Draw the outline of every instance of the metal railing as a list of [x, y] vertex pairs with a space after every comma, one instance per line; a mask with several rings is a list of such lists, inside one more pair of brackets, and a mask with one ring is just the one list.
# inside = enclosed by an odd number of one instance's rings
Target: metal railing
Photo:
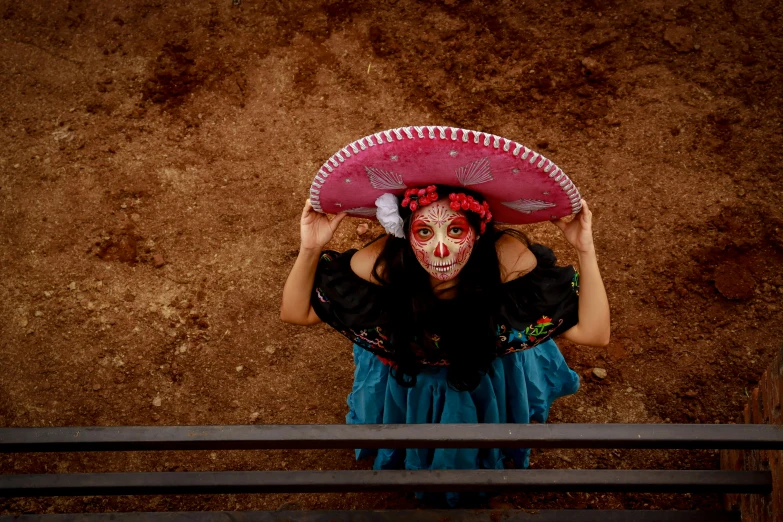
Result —
[[[0, 428], [0, 453], [119, 451], [319, 449], [338, 448], [506, 448], [749, 449], [783, 450], [783, 426], [759, 425], [582, 424], [458, 424], [421, 424], [417, 425], [263, 425], [119, 427]], [[168, 494], [406, 491], [436, 492], [483, 491], [495, 492], [534, 491], [725, 493], [770, 494], [773, 485], [770, 471], [670, 470], [556, 470], [527, 470], [319, 471], [313, 470], [279, 471], [166, 472], [47, 474], [0, 474], [0, 497]], [[626, 512], [616, 516], [607, 510], [601, 518], [594, 518], [599, 512], [561, 511], [559, 518], [538, 517], [534, 520], [598, 520], [608, 522], [615, 520], [737, 520], [736, 513], [713, 513], [705, 519], [703, 512]], [[299, 512], [295, 520], [322, 520], [315, 515], [331, 513], [329, 520], [399, 520], [390, 516], [397, 512], [403, 521], [403, 511], [380, 514], [385, 512], [363, 512], [368, 518], [346, 512], [339, 516], [332, 512]], [[244, 514], [246, 520], [277, 520], [275, 514]], [[504, 513], [504, 521], [511, 515], [525, 521], [524, 512]], [[203, 513], [193, 517], [206, 521], [217, 514]], [[419, 510], [415, 520], [429, 520]], [[448, 519], [456, 520], [457, 511], [449, 511]]]

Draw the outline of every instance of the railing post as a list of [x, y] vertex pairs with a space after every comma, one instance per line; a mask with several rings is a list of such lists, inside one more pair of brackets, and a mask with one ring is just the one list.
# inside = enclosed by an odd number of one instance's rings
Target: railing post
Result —
[[[732, 471], [770, 471], [772, 476], [772, 493], [768, 495], [726, 494], [724, 498], [725, 508], [729, 510], [737, 510], [741, 512], [743, 522], [777, 522], [783, 520], [783, 451], [759, 449], [753, 450], [730, 449], [721, 451], [721, 469]], [[746, 424], [766, 424], [783, 425], [783, 414], [781, 410], [781, 398], [783, 398], [783, 348], [763, 374], [757, 387], [753, 390], [738, 422]]]

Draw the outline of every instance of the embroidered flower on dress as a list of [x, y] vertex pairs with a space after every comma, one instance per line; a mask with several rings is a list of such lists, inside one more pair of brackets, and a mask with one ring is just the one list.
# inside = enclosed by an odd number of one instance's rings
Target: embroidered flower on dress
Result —
[[558, 319], [556, 324], [547, 316], [542, 316], [536, 323], [526, 327], [524, 331], [517, 330], [513, 328], [508, 328], [502, 324], [497, 325], [496, 329], [498, 351], [498, 356], [504, 356], [512, 353], [531, 349], [542, 343], [551, 337], [554, 332], [564, 323], [563, 319]]
[[[525, 330], [525, 333], [528, 337], [530, 341], [535, 341], [548, 336], [554, 328], [551, 318], [544, 316], [541, 319], [537, 320], [536, 324], [528, 326]], [[562, 324], [562, 319], [560, 321]]]

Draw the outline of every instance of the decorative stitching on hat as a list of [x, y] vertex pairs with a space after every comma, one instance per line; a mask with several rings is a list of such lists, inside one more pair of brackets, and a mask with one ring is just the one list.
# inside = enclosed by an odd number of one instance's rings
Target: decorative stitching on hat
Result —
[[451, 128], [452, 133], [451, 138], [452, 141], [456, 141], [457, 139], [457, 135], [458, 129], [454, 128]]
[[393, 140], [392, 133], [391, 135], [391, 130], [386, 130], [388, 131], [383, 131], [383, 134], [386, 136], [387, 142], [391, 143]]
[[378, 168], [365, 166], [365, 170], [372, 186], [377, 189], [386, 189], [391, 190], [408, 188], [404, 183], [401, 175], [390, 171], [385, 171]]
[[344, 211], [351, 214], [372, 218], [370, 217], [376, 217], [377, 207], [358, 207], [350, 209]]
[[507, 202], [502, 202], [503, 205], [522, 213], [529, 214], [536, 211], [557, 206], [557, 204], [541, 200], [527, 199], [523, 199]]
[[538, 157], [539, 155], [539, 153], [535, 152], [533, 152], [533, 154], [529, 161], [530, 164], [533, 165]]
[[458, 168], [456, 172], [456, 176], [459, 182], [464, 186], [474, 185], [483, 183], [494, 180], [491, 174], [490, 163], [487, 157], [485, 157]]
[[413, 134], [411, 130], [411, 128], [407, 127], [402, 128], [402, 129], [405, 133], [409, 139], [413, 139]]
[[396, 136], [398, 140], [402, 140], [403, 138], [402, 133], [400, 128], [396, 128], [392, 130]]
[[515, 147], [512, 153], [515, 157], [519, 154], [520, 149], [523, 148], [522, 145], [518, 144], [515, 144]]

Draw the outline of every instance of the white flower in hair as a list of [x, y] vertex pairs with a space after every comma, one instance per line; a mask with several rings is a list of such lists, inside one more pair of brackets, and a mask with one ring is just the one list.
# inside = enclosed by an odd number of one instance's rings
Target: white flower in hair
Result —
[[401, 238], [405, 237], [403, 225], [403, 220], [399, 213], [398, 200], [392, 193], [385, 193], [376, 199], [375, 204], [377, 208], [376, 215], [377, 218], [388, 234]]

